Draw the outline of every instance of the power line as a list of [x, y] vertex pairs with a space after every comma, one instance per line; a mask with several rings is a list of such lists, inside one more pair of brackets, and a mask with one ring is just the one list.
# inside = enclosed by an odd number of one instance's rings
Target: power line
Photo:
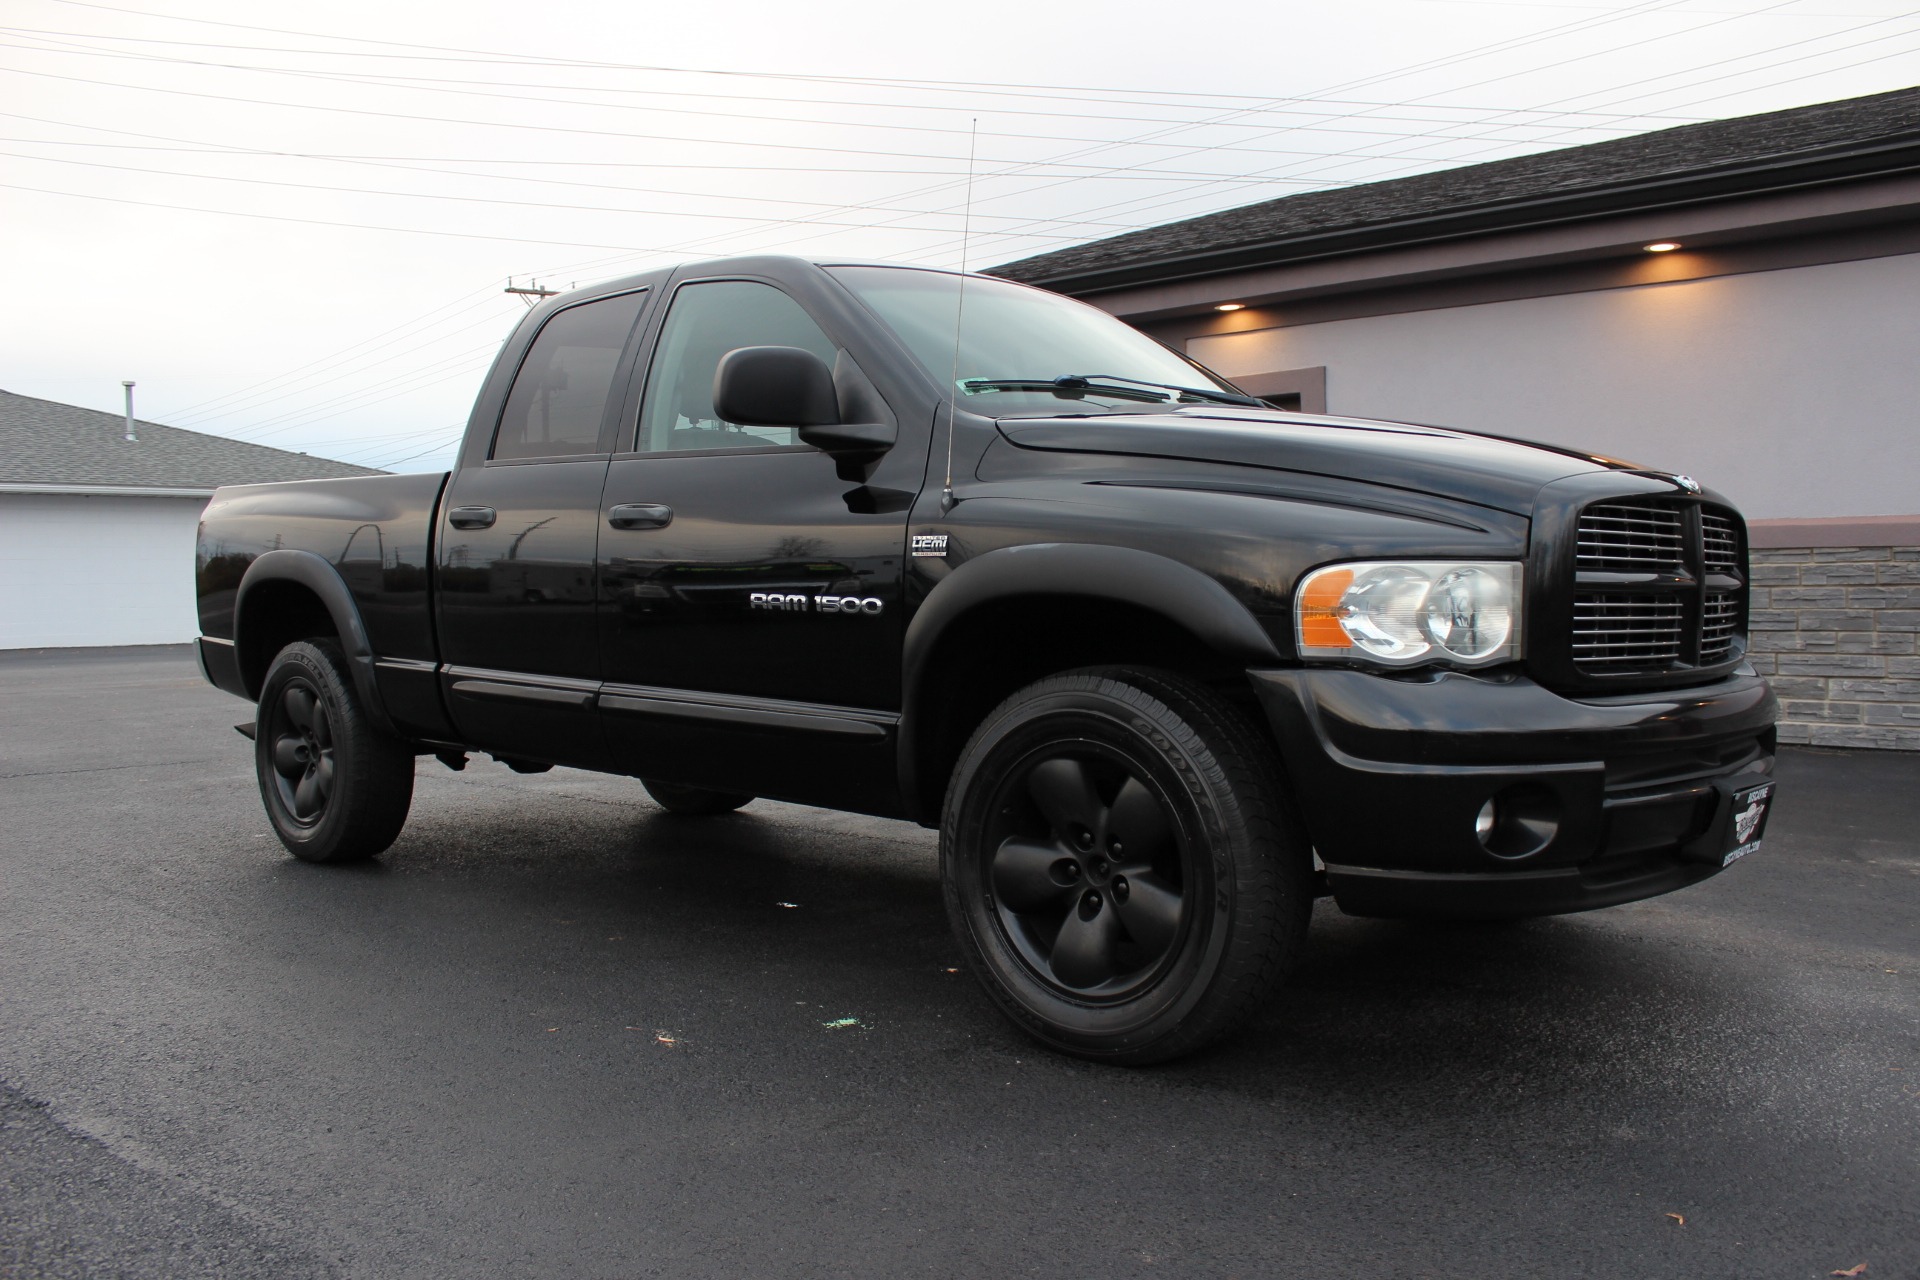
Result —
[[[837, 154], [901, 155], [907, 158], [937, 158], [924, 153], [901, 153], [862, 148], [819, 147], [803, 142], [769, 142], [687, 135], [575, 129], [499, 121], [423, 116], [266, 99], [238, 97], [116, 81], [63, 76], [20, 68], [0, 68], [13, 73], [71, 80], [138, 92], [168, 93], [300, 110], [350, 111], [361, 114], [490, 128], [538, 129], [551, 132], [580, 132], [649, 141], [829, 152]], [[835, 120], [796, 116], [667, 108], [670, 113], [774, 125], [820, 125], [840, 129], [861, 129], [940, 135], [965, 135], [965, 130], [887, 121]], [[0, 48], [44, 54], [158, 62], [351, 84], [365, 84], [366, 80], [317, 72], [204, 63], [98, 51], [56, 49], [0, 43]], [[577, 106], [592, 110], [655, 112], [663, 109], [624, 103], [599, 103], [416, 85], [388, 86], [415, 92], [428, 92], [524, 103]], [[1020, 142], [1106, 143], [1103, 138], [1010, 131], [988, 131], [986, 136]], [[1228, 120], [1173, 121], [1174, 131], [1203, 127], [1254, 129], [1271, 135], [1272, 126]], [[1215, 149], [1263, 154], [1312, 155], [1309, 151], [1271, 149], [1236, 143], [1222, 143]], [[1127, 145], [1176, 147], [1147, 138], [1132, 139]], [[1397, 135], [1392, 131], [1348, 130], [1389, 138]], [[1449, 127], [1473, 127], [1474, 121], [1443, 121]], [[1527, 128], [1553, 127], [1543, 122], [1515, 124]], [[1295, 131], [1312, 131], [1316, 126], [1298, 125]]]
[[[38, 162], [187, 179], [336, 193], [577, 212], [749, 222], [768, 222], [869, 230], [871, 223], [837, 222], [810, 216], [770, 218], [766, 215], [611, 207], [354, 187], [227, 175], [191, 173], [68, 158], [0, 152], [0, 156]], [[944, 233], [946, 228], [899, 225], [890, 230]], [[1073, 243], [1083, 238], [1034, 232], [1031, 237]], [[1126, 224], [1078, 224], [1062, 219], [1068, 225], [1097, 225], [1125, 229]]]
[[457, 446], [456, 440], [447, 443], [435, 445], [406, 456], [388, 461], [381, 465], [381, 469], [388, 469], [444, 449]]
[[[755, 80], [882, 87], [933, 92], [965, 92], [974, 96], [1052, 97], [1060, 94], [1131, 93], [1138, 91], [991, 81], [955, 81], [890, 77], [865, 77], [693, 68], [566, 58], [527, 58], [523, 55], [285, 29], [168, 14], [96, 3], [91, 0], [52, 0], [70, 6], [163, 20], [354, 44], [423, 51], [436, 55], [459, 55], [424, 59], [414, 55], [371, 54], [364, 51], [311, 49], [295, 51], [322, 56], [401, 57], [439, 61], [477, 61], [507, 65], [565, 67], [632, 72], [648, 72], [738, 80]], [[1276, 99], [1268, 95], [1162, 90], [1159, 97], [1270, 102], [1305, 99]]]
[[339, 460], [350, 461], [366, 456], [372, 456], [391, 451], [396, 444], [403, 448], [411, 447], [411, 442], [430, 436], [443, 439], [449, 432], [462, 429], [462, 425], [451, 425], [399, 433], [392, 433], [373, 436], [358, 436], [342, 442], [346, 447], [334, 449], [334, 454]]
[[[1299, 166], [1289, 166], [1261, 172], [1252, 176], [1262, 178], [1284, 178], [1289, 180], [1326, 183], [1336, 180], [1333, 171], [1324, 167], [1316, 170]], [[1119, 214], [1123, 212], [1135, 214], [1148, 213], [1169, 207], [1178, 202], [1173, 199], [1165, 199], [1142, 207], [1142, 201], [1153, 197], [1144, 197], [1140, 200], [1094, 206], [1080, 210], [1083, 215]], [[1804, 47], [1808, 40], [1804, 39], [1777, 46], [1747, 54], [1739, 55], [1706, 65], [1710, 67]], [[1342, 152], [1327, 155], [1327, 160], [1356, 159], [1387, 159], [1398, 158], [1359, 151]], [[1832, 39], [1897, 20], [1899, 18], [1885, 18], [1815, 39]], [[1015, 238], [1024, 235], [1024, 228], [1001, 228], [988, 234], [997, 239]], [[1465, 157], [1453, 157], [1455, 163], [1463, 162], [1504, 148], [1497, 146], [1470, 153]], [[1416, 168], [1378, 176], [1369, 181], [1385, 181], [1422, 171]], [[1636, 41], [1624, 46], [1618, 46], [1605, 52], [1616, 52], [1667, 37], [1651, 37], [1647, 40]], [[1675, 72], [1645, 78], [1632, 84], [1649, 83], [1687, 73]], [[928, 254], [937, 254], [949, 248], [953, 242], [949, 240], [942, 245], [929, 250]], [[1494, 78], [1500, 79], [1552, 68], [1531, 68], [1527, 71]], [[1688, 31], [1695, 31], [1720, 24], [1716, 22], [1696, 25]], [[1770, 9], [1780, 9], [1796, 0], [1785, 0], [1782, 4], [1772, 5]], [[1547, 110], [1560, 104], [1548, 102], [1535, 110]], [[1161, 194], [1177, 198], [1182, 193], [1177, 190]], [[1563, 133], [1578, 132], [1577, 126], [1562, 129]], [[1190, 189], [1196, 191], [1209, 185], [1203, 182]], [[1605, 104], [1610, 106], [1628, 99], [1622, 98]], [[1795, 58], [1774, 65], [1780, 65], [1801, 59]], [[1566, 99], [1560, 101], [1574, 101], [1578, 99]], [[1494, 81], [1490, 80], [1479, 83], [1490, 83]], [[1904, 17], [1912, 15], [1898, 15]]]
[[[1655, 12], [1676, 7], [1683, 0], [1648, 0], [1648, 2], [1636, 5], [1603, 18], [1575, 21], [1533, 36], [1499, 43], [1488, 47], [1490, 51], [1508, 51], [1512, 48], [1533, 44], [1578, 30], [1584, 30], [1633, 17], [1643, 16]], [[1445, 59], [1419, 65], [1413, 70], [1424, 70], [1433, 69], [1441, 65], [1453, 65]], [[1442, 92], [1459, 92], [1460, 87], [1438, 91], [1426, 96], [1431, 97], [1438, 96]], [[1182, 159], [1186, 155], [1197, 154], [1212, 150], [1212, 148], [1202, 148], [1197, 151], [1184, 153]], [[1276, 168], [1262, 172], [1262, 176], [1272, 176], [1280, 170]], [[1201, 183], [1187, 190], [1196, 192], [1207, 184]], [[1164, 208], [1170, 202], [1163, 201], [1151, 207], [1156, 208]], [[1387, 73], [1391, 79], [1410, 72]], [[1476, 52], [1473, 57], [1485, 56], [1485, 52]], [[1343, 90], [1354, 86], [1349, 84], [1338, 87]], [[1139, 202], [1122, 202], [1121, 207]], [[951, 246], [950, 240], [943, 248]], [[1375, 83], [1381, 77], [1374, 77]], [[1181, 194], [1176, 190], [1173, 194]]]
[[[250, 63], [230, 63], [90, 48], [69, 43], [68, 39], [155, 43], [202, 48], [251, 48], [180, 41], [156, 41], [104, 33], [78, 33], [0, 26], [0, 30], [29, 38], [62, 37], [67, 39], [42, 39], [41, 44], [5, 46], [28, 50], [274, 74], [303, 76], [395, 88], [471, 93], [470, 89], [436, 89], [436, 85], [539, 89], [728, 102], [755, 102], [960, 113], [978, 110], [974, 106], [752, 94], [719, 94], [624, 85], [608, 86], [402, 76], [369, 72], [321, 72], [308, 68], [273, 67]], [[705, 116], [960, 133], [966, 130], [858, 121], [814, 120], [786, 115], [771, 117], [759, 113], [717, 112], [674, 106], [652, 106], [570, 99], [537, 98], [496, 92], [478, 92], [475, 96]], [[1184, 119], [1010, 108], [1000, 114], [1122, 123], [1182, 124]], [[1281, 99], [1258, 108], [1258, 115], [1322, 115], [1323, 111], [1290, 109], [1283, 104], [1297, 100]], [[1426, 123], [1431, 117], [1394, 116], [1383, 112], [1399, 104], [1366, 102], [1351, 104], [1380, 108], [1367, 113], [1368, 120], [1417, 120]], [[362, 57], [357, 52], [325, 50], [259, 49], [305, 56]], [[1206, 105], [1152, 104], [1098, 98], [1102, 105], [1172, 105], [1181, 110], [1207, 110]], [[1433, 110], [1477, 112], [1507, 109], [1436, 105]], [[1626, 129], [1631, 125], [1594, 125], [1598, 128]], [[1042, 135], [1011, 134], [1002, 136], [1046, 138]], [[1251, 123], [1231, 127], [1261, 128]], [[1619, 119], [1639, 118], [1613, 113]]]
[[[357, 156], [316, 152], [293, 152], [214, 143], [186, 144], [168, 146], [12, 136], [0, 136], [0, 142], [20, 144], [211, 156], [279, 158], [342, 163], [476, 179], [523, 182], [664, 195], [842, 207], [828, 202], [808, 201], [793, 197], [759, 197], [732, 192], [672, 190], [655, 186], [635, 187], [618, 184], [591, 183], [428, 167], [432, 163], [453, 164], [538, 165], [546, 167], [712, 169], [730, 173], [803, 173], [813, 176], [856, 174], [899, 177], [950, 176], [940, 171], [824, 168], [817, 166], [752, 166], [655, 164], [536, 159]], [[1263, 179], [1224, 174], [1140, 169], [1127, 174], [1088, 174], [1082, 180], [1158, 181], [1259, 182]], [[158, 136], [1, 112], [0, 116], [138, 137]]]
[[321, 402], [311, 408], [325, 408], [331, 411], [300, 417], [308, 410], [297, 410], [266, 421], [275, 424], [266, 430], [249, 429], [226, 433], [232, 438], [257, 441], [338, 417], [345, 413], [397, 398], [411, 392], [473, 374], [490, 364], [493, 357], [490, 353], [486, 358], [451, 369], [443, 368], [452, 361], [440, 361], [415, 374], [389, 380]]
[[[1332, 86], [1322, 92], [1329, 94], [1340, 93], [1374, 84], [1385, 83], [1424, 71], [1455, 65], [1608, 23], [1678, 4], [1682, 0], [1644, 0], [1630, 8], [1601, 18], [1581, 19], [1559, 25], [1531, 35], [1506, 39], [1472, 49]], [[1056, 164], [1061, 160], [1076, 161], [1088, 156], [1116, 150], [1143, 139], [1150, 140], [1189, 130], [1194, 126], [1181, 126], [1162, 130], [1120, 142], [1069, 153], [1049, 161]], [[954, 191], [960, 187], [957, 181], [908, 193], [900, 199], [942, 191]], [[1058, 179], [1029, 187], [1019, 194], [1027, 194], [1063, 185]], [[1203, 147], [1183, 152], [1168, 159], [1177, 159], [1211, 150]], [[940, 247], [949, 251], [953, 242], [949, 240]], [[803, 236], [802, 242], [819, 237]]]
[[[179, 425], [191, 425], [258, 411], [267, 405], [311, 393], [323, 386], [352, 377], [364, 377], [380, 367], [441, 346], [483, 326], [498, 328], [509, 318], [497, 313], [455, 329], [436, 334], [424, 341], [394, 349], [383, 346], [338, 360], [314, 362], [302, 368], [304, 376], [296, 377], [291, 373], [274, 380], [284, 385], [280, 389], [267, 393], [251, 394], [236, 392], [227, 397], [224, 407], [203, 413]], [[478, 303], [462, 308], [456, 314], [419, 329], [400, 341], [418, 338], [482, 304]], [[496, 302], [497, 296], [489, 288], [485, 301]], [[375, 340], [356, 345], [369, 346]]]
[[[692, 164], [676, 162], [607, 161], [542, 158], [405, 156], [365, 155], [261, 148], [160, 135], [0, 110], [0, 117], [74, 129], [185, 144], [177, 147], [127, 148], [163, 151], [254, 156], [370, 164], [385, 167], [406, 168], [411, 163], [526, 165], [553, 167], [714, 170], [730, 173], [804, 173], [810, 175], [879, 175], [895, 177], [964, 176], [964, 171], [886, 168], [863, 169], [809, 165]], [[1101, 173], [1083, 175], [1087, 179], [1127, 177], [1152, 180], [1247, 181], [1233, 173], [1155, 169], [1124, 175]], [[95, 146], [113, 145], [53, 139], [11, 139], [7, 141], [44, 143], [48, 145]], [[445, 173], [455, 176], [513, 178], [517, 175], [490, 175], [461, 170], [420, 169], [424, 172]], [[715, 192], [677, 192], [654, 187], [615, 189], [652, 191], [662, 194], [710, 196]], [[728, 194], [727, 199], [743, 198]]]
[[152, 208], [326, 227], [386, 231], [406, 234], [553, 246], [616, 250], [629, 254], [669, 254], [675, 250], [637, 248], [629, 246], [476, 233], [465, 233], [432, 228], [414, 228], [316, 219], [200, 207], [60, 190], [14, 183], [0, 183], [0, 189], [10, 189], [64, 197]]
[[[1344, 92], [1371, 84], [1388, 82], [1401, 76], [1473, 59], [1588, 27], [1614, 21], [1647, 9], [1672, 6], [1681, 0], [1646, 0], [1627, 12], [1600, 19], [1584, 19], [1562, 24], [1531, 36], [1500, 41], [1456, 54], [1333, 86], [1321, 92], [1329, 94]], [[1160, 130], [1133, 138], [1071, 152], [1032, 164], [987, 161], [1004, 166], [999, 172], [983, 175], [989, 178], [1020, 176], [1045, 164], [1055, 167], [1090, 156], [1118, 150], [1141, 139], [1151, 140], [1194, 127], [1190, 125]], [[907, 191], [895, 198], [893, 204], [912, 198], [958, 190], [962, 184], [958, 180]], [[616, 257], [577, 265], [580, 269], [613, 265], [623, 259]], [[1020, 195], [1063, 184], [1057, 181], [1026, 188]], [[696, 250], [713, 243], [712, 237], [704, 241], [696, 241], [686, 247]], [[799, 243], [805, 243], [819, 236], [801, 236]], [[1101, 168], [1110, 175], [1116, 170], [1110, 165]], [[1292, 99], [1260, 99], [1264, 102], [1300, 100]], [[562, 267], [555, 270], [568, 271], [574, 267]], [[85, 0], [62, 0], [82, 4]], [[1237, 113], [1228, 112], [1226, 119]], [[1182, 154], [1198, 154], [1191, 150]]]
[[[1814, 40], [1828, 40], [1835, 39], [1893, 21], [1916, 16], [1913, 12], [1889, 18], [1885, 18], [1822, 36], [1804, 39], [1722, 59], [1692, 68], [1687, 72], [1673, 72], [1647, 77], [1614, 88], [1628, 88], [1653, 83], [1736, 62], [1746, 61], [1777, 53], [1804, 48], [1806, 44]], [[1737, 72], [1733, 72], [1700, 80], [1694, 80], [1670, 90], [1665, 90], [1660, 92], [1676, 92], [1730, 78], [1767, 72], [1815, 57], [1824, 57], [1856, 48], [1877, 44], [1888, 37], [1882, 36], [1833, 49], [1823, 50], [1801, 54]], [[1472, 152], [1462, 159], [1469, 159], [1486, 154], [1494, 148], [1487, 148], [1477, 152]], [[1919, 28], [1893, 33], [1894, 38], [1911, 34]], [[1578, 95], [1557, 101], [1576, 101], [1580, 97], [1592, 95]], [[1776, 4], [1767, 11], [1784, 7], [1784, 4]], [[1785, 3], [1794, 3], [1798, 0], [1785, 0]], [[1710, 101], [1715, 99], [1709, 98], [1699, 101]], [[1778, 80], [1771, 83], [1783, 83]], [[1313, 175], [1306, 175], [1310, 180]]]
[[[184, 417], [287, 381], [311, 370], [317, 372], [360, 358], [350, 354], [420, 325], [432, 328], [454, 317], [445, 317], [430, 324], [425, 323], [442, 312], [458, 308], [457, 315], [469, 311], [494, 297], [489, 288], [469, 293], [382, 332], [283, 373], [209, 399], [193, 403], [171, 412], [170, 416], [178, 426]], [[205, 414], [200, 420], [221, 416], [221, 414]]]

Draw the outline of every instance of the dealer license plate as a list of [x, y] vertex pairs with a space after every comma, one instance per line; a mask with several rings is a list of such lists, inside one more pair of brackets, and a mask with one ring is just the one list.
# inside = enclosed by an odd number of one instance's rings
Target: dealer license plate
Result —
[[1763, 837], [1775, 784], [1768, 782], [1734, 791], [1731, 800], [1727, 836], [1728, 847], [1720, 860], [1723, 867], [1759, 849]]

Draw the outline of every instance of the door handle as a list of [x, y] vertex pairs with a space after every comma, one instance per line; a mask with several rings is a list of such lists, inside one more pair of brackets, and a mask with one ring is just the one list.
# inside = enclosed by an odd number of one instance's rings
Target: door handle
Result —
[[665, 527], [672, 521], [673, 513], [670, 507], [664, 505], [639, 503], [615, 505], [608, 511], [608, 523], [615, 529], [640, 529]]
[[483, 529], [491, 527], [497, 519], [497, 513], [494, 508], [487, 506], [462, 506], [451, 509], [449, 513], [449, 521], [452, 526], [459, 529]]

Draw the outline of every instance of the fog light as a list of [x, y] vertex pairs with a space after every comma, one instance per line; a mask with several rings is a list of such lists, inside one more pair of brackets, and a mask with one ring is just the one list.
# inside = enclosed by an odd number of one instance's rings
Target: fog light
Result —
[[1562, 817], [1562, 801], [1551, 789], [1535, 783], [1522, 783], [1506, 788], [1483, 804], [1475, 818], [1475, 831], [1481, 845], [1490, 855], [1505, 860], [1525, 859], [1541, 852], [1555, 840]]

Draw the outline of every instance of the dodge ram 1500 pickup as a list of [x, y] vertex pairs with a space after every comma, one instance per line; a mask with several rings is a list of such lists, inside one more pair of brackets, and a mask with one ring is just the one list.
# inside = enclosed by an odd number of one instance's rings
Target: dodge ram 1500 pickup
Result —
[[199, 658], [210, 682], [257, 705], [249, 732], [267, 815], [292, 854], [319, 863], [372, 857], [395, 841], [409, 812], [416, 760], [488, 753], [524, 772], [559, 765], [633, 776], [669, 811], [716, 816], [763, 797], [914, 820], [938, 829], [945, 904], [959, 947], [997, 1006], [1053, 1048], [1129, 1064], [1172, 1058], [1229, 1031], [1278, 980], [1299, 948], [1316, 895], [1355, 915], [1484, 919], [1578, 911], [1661, 894], [1708, 878], [1759, 844], [1772, 789], [1775, 699], [1744, 656], [1748, 586], [1745, 524], [1732, 506], [1691, 479], [1561, 448], [1426, 426], [1281, 412], [1093, 307], [991, 277], [891, 266], [750, 256], [658, 271], [552, 297], [527, 314], [486, 376], [452, 472], [221, 488], [206, 509], [198, 549]]

